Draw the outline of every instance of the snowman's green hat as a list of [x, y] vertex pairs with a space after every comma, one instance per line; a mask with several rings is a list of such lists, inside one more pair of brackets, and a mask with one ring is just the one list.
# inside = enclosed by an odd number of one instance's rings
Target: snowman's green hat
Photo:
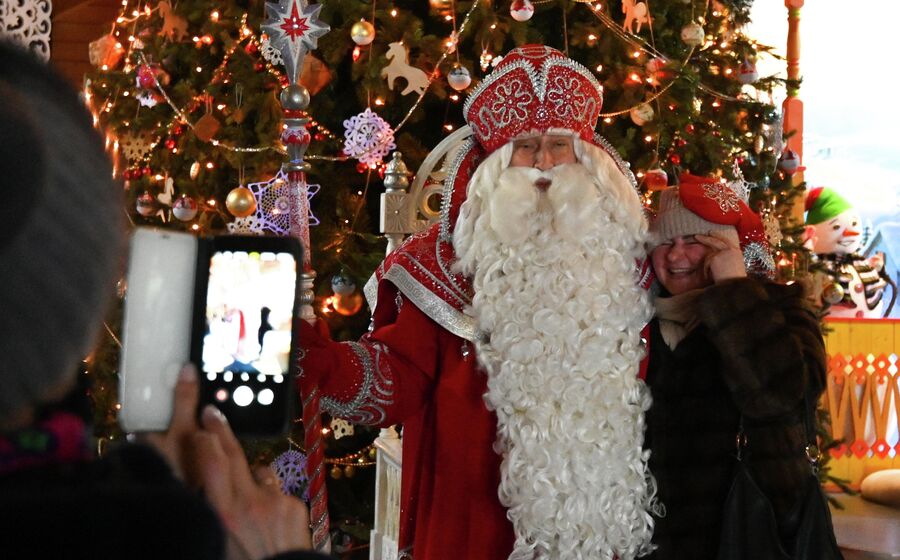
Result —
[[817, 187], [810, 190], [807, 195], [805, 203], [805, 208], [807, 212], [806, 223], [810, 225], [816, 225], [833, 218], [847, 210], [852, 208], [852, 205], [845, 199], [832, 189], [824, 187]]

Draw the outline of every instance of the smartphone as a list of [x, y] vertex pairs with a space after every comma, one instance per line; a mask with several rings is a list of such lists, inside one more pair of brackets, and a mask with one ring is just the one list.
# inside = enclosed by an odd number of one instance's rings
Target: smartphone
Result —
[[261, 437], [280, 435], [288, 431], [296, 409], [297, 392], [295, 386], [295, 345], [293, 323], [299, 308], [299, 273], [302, 261], [302, 250], [298, 240], [287, 237], [220, 236], [205, 239], [199, 246], [194, 303], [191, 348], [191, 361], [197, 365], [200, 379], [200, 406], [211, 403], [224, 413], [236, 434]]
[[162, 431], [168, 428], [173, 410], [173, 390], [182, 366], [190, 360], [191, 331], [195, 280], [197, 269], [198, 239], [191, 234], [147, 228], [136, 228], [131, 237], [126, 276], [119, 371], [119, 424], [127, 432]]
[[131, 240], [124, 311], [122, 349], [120, 361], [120, 425], [128, 432], [167, 430], [171, 418], [174, 386], [182, 365], [190, 361], [197, 365], [200, 389], [199, 411], [210, 402], [224, 413], [236, 434], [243, 436], [261, 437], [281, 435], [289, 428], [296, 406], [293, 322], [299, 307], [299, 273], [302, 261], [302, 247], [293, 237], [227, 236], [198, 237], [184, 233], [137, 227]]

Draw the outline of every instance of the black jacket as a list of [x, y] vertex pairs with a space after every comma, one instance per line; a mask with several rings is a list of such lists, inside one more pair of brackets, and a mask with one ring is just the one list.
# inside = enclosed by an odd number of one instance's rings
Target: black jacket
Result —
[[[129, 444], [110, 451], [104, 458], [96, 461], [39, 467], [0, 477], [0, 557], [12, 559], [101, 559], [218, 560], [225, 557], [225, 534], [217, 516], [202, 496], [191, 491], [177, 480], [162, 457], [150, 447]], [[277, 560], [320, 560], [324, 557], [311, 553], [295, 552], [276, 556]]]
[[647, 415], [646, 445], [651, 451], [650, 468], [658, 483], [658, 496], [665, 508], [665, 515], [656, 519], [653, 542], [660, 547], [650, 558], [699, 560], [715, 558], [721, 526], [722, 508], [732, 480], [739, 419], [743, 412], [751, 472], [773, 503], [782, 533], [789, 538], [797, 512], [791, 511], [802, 496], [797, 495], [810, 471], [804, 452], [806, 438], [802, 414], [804, 390], [817, 399], [825, 387], [825, 353], [818, 320], [804, 302], [801, 288], [743, 279], [708, 287], [696, 302], [700, 324], [671, 351], [662, 339], [657, 318], [651, 324], [650, 356], [647, 379], [654, 401]]

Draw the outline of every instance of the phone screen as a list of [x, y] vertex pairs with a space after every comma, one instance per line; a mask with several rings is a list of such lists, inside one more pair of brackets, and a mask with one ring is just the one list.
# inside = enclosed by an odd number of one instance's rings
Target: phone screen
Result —
[[[275, 435], [287, 429], [294, 396], [292, 359], [292, 325], [297, 307], [298, 255], [290, 250], [220, 247], [228, 241], [214, 244], [209, 253], [209, 271], [202, 310], [202, 338], [199, 363], [203, 404], [213, 403], [225, 414], [236, 433], [248, 435]], [[254, 239], [250, 238], [240, 244], [253, 245]]]

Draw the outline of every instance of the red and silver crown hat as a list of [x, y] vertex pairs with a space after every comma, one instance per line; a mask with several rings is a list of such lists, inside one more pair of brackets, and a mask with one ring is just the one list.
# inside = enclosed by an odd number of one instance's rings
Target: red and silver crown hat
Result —
[[464, 312], [471, 303], [472, 291], [470, 280], [452, 269], [455, 256], [452, 244], [452, 233], [471, 178], [482, 161], [495, 150], [520, 137], [567, 131], [607, 152], [617, 167], [632, 185], [636, 183], [628, 165], [608, 142], [594, 132], [602, 106], [602, 88], [590, 71], [555, 49], [539, 45], [527, 45], [511, 50], [469, 97], [464, 107], [464, 116], [473, 133], [456, 152], [444, 182], [440, 222], [410, 237], [386, 258], [365, 288], [370, 305], [375, 309], [381, 279], [387, 280], [438, 324], [466, 340], [475, 340], [477, 334], [474, 320]]
[[473, 135], [457, 153], [457, 157], [450, 167], [442, 198], [441, 237], [449, 241], [461, 204], [465, 199], [468, 182], [478, 165], [486, 156], [515, 139], [555, 131], [570, 131], [578, 137], [602, 148], [611, 156], [620, 170], [632, 183], [636, 184], [628, 165], [611, 145], [594, 131], [600, 116], [603, 98], [601, 85], [589, 70], [557, 50], [543, 45], [526, 45], [511, 50], [468, 98], [462, 110]]
[[558, 50], [539, 45], [528, 45], [515, 49], [505, 56], [490, 75], [471, 93], [464, 106], [465, 119], [484, 150], [489, 153], [520, 136], [546, 132], [551, 129], [564, 129], [572, 131], [585, 140], [592, 141], [601, 110], [603, 98], [601, 85], [588, 69], [570, 59]]
[[685, 208], [707, 221], [716, 224], [731, 225], [736, 229], [748, 273], [769, 277], [774, 277], [775, 266], [761, 219], [728, 185], [716, 180], [683, 173], [679, 178], [678, 195]]

